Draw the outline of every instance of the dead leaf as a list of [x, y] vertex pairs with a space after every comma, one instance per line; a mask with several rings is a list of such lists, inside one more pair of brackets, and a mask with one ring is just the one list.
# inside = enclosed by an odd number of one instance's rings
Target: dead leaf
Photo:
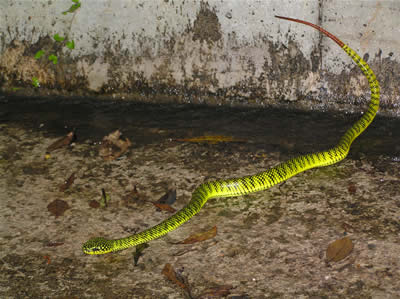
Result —
[[74, 132], [72, 131], [67, 134], [67, 135], [60, 139], [56, 141], [47, 148], [46, 153], [49, 153], [57, 149], [67, 146], [73, 142], [76, 138], [76, 136]]
[[52, 263], [51, 262], [51, 260], [50, 256], [46, 255], [42, 257], [46, 260], [47, 265], [48, 264]]
[[155, 206], [161, 210], [166, 211], [171, 213], [175, 213], [177, 211], [174, 208], [167, 204], [162, 204], [154, 202], [153, 203], [154, 207]]
[[133, 202], [137, 200], [139, 196], [139, 193], [137, 189], [136, 185], [135, 185], [132, 191], [128, 192], [127, 194], [122, 197], [122, 200], [128, 202], [132, 201]]
[[100, 207], [100, 203], [99, 202], [95, 200], [91, 200], [89, 203], [89, 206], [92, 208], [98, 208]]
[[73, 172], [67, 180], [60, 186], [59, 190], [62, 192], [63, 192], [69, 188], [73, 183], [75, 179], [75, 172]]
[[61, 200], [57, 199], [53, 201], [47, 206], [47, 208], [49, 212], [57, 217], [62, 216], [66, 210], [70, 208], [66, 201]]
[[202, 293], [198, 298], [201, 299], [216, 298], [220, 298], [228, 296], [230, 294], [230, 290], [233, 289], [233, 286], [229, 285], [223, 285], [215, 287], [214, 287], [207, 290]]
[[176, 194], [177, 196], [176, 189], [170, 189], [157, 201], [157, 203], [162, 204], [172, 205], [176, 200]]
[[122, 199], [127, 207], [130, 203], [140, 204], [143, 204], [151, 201], [146, 200], [146, 195], [145, 195], [141, 193], [137, 190], [137, 186], [135, 185], [132, 191], [130, 191], [125, 195], [122, 198]]
[[354, 183], [350, 183], [348, 186], [348, 192], [353, 195], [355, 194], [357, 189], [355, 184]]
[[121, 133], [118, 129], [103, 138], [102, 143], [99, 150], [99, 154], [103, 159], [107, 161], [111, 161], [116, 159], [126, 152], [131, 145], [131, 142], [127, 138], [124, 140], [120, 139]]
[[204, 241], [215, 237], [217, 233], [217, 228], [215, 225], [213, 228], [207, 231], [195, 234], [184, 240], [180, 242], [176, 243], [177, 244], [191, 244]]
[[45, 245], [48, 247], [56, 247], [64, 245], [64, 243], [62, 242], [51, 242]]
[[339, 239], [329, 244], [327, 249], [326, 252], [326, 258], [327, 262], [337, 262], [345, 258], [350, 254], [354, 247], [354, 245], [351, 240], [347, 237], [343, 237], [345, 238]]
[[230, 136], [216, 135], [212, 136], [207, 135], [203, 136], [195, 137], [191, 138], [175, 139], [177, 141], [186, 142], [203, 143], [203, 142], [211, 144], [216, 144], [219, 142], [246, 142], [246, 140], [242, 139], [237, 139]]
[[167, 263], [162, 271], [162, 274], [168, 278], [171, 281], [183, 289], [187, 290], [189, 289], [182, 280], [184, 279], [180, 279], [177, 275], [171, 264]]

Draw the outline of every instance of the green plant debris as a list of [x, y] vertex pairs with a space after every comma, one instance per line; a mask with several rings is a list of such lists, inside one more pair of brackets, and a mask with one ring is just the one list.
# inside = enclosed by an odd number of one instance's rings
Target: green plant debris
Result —
[[73, 0], [71, 1], [76, 4], [71, 5], [71, 6], [68, 10], [63, 12], [62, 14], [65, 15], [69, 13], [73, 13], [79, 8], [80, 8], [81, 5], [80, 0]]
[[102, 187], [102, 196], [100, 202], [100, 207], [102, 207], [103, 208], [108, 206], [108, 202], [112, 199], [111, 198], [108, 194], [107, 195], [104, 189]]
[[52, 54], [50, 55], [49, 55], [48, 59], [53, 62], [54, 66], [55, 65], [58, 63], [58, 59], [56, 55]]
[[[71, 26], [70, 26], [68, 31], [65, 36], [61, 36], [57, 33], [52, 36], [55, 42], [49, 50], [48, 48], [48, 52], [55, 52], [48, 55], [48, 61], [52, 61], [53, 65], [58, 65], [59, 59], [58, 53], [62, 62], [62, 47], [64, 46], [71, 50], [75, 48], [75, 44], [74, 40], [67, 40], [69, 34], [71, 30]], [[72, 5], [68, 10], [63, 12], [64, 16], [68, 13], [74, 13], [81, 5], [80, 0], [72, 0]], [[42, 49], [35, 53], [34, 58], [38, 60], [47, 53]], [[37, 77], [32, 77], [32, 85], [36, 88], [40, 88], [40, 83]], [[55, 71], [64, 73], [63, 68], [55, 68]], [[49, 63], [48, 62], [44, 65], [47, 67]], [[71, 25], [74, 18], [71, 18]]]
[[39, 59], [46, 53], [42, 50], [40, 50], [37, 52], [36, 53], [34, 57], [35, 59]]
[[65, 37], [61, 37], [58, 33], [53, 36], [53, 37], [55, 41], [60, 42], [64, 41], [65, 39]]
[[143, 255], [143, 251], [147, 248], [149, 247], [148, 243], [143, 243], [136, 246], [136, 250], [133, 254], [134, 260], [134, 265], [137, 266], [138, 264], [139, 258]]
[[41, 87], [40, 86], [40, 83], [38, 78], [36, 77], [32, 77], [32, 85], [37, 88]]
[[75, 44], [73, 40], [69, 41], [66, 42], [66, 47], [72, 50], [73, 49], [75, 48]]

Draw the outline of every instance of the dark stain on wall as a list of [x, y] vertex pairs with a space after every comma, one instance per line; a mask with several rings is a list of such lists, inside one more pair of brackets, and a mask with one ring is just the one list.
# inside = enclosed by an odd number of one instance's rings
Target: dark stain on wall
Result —
[[208, 3], [202, 1], [200, 5], [200, 11], [198, 12], [196, 20], [194, 22], [192, 30], [193, 34], [193, 41], [200, 40], [201, 42], [205, 41], [212, 44], [212, 43], [217, 41], [221, 39], [221, 26], [219, 22], [218, 17], [214, 9], [210, 8]]
[[[322, 61], [325, 55], [331, 55], [321, 50], [321, 41], [313, 46], [310, 57], [306, 57], [298, 40], [288, 35], [284, 37], [284, 42], [274, 42], [267, 35], [254, 37], [253, 44], [242, 44], [239, 36], [233, 31], [222, 34], [218, 11], [203, 0], [194, 20], [181, 35], [175, 32], [162, 35], [160, 39], [151, 39], [145, 34], [119, 35], [115, 32], [106, 40], [92, 38], [93, 48], [101, 43], [105, 50], [100, 56], [93, 54], [71, 58], [67, 52], [62, 54], [58, 65], [53, 65], [45, 59], [35, 60], [34, 55], [40, 48], [49, 51], [55, 42], [48, 36], [42, 37], [34, 44], [28, 41], [16, 41], [4, 46], [0, 59], [0, 86], [3, 91], [22, 86], [25, 94], [29, 87], [36, 94], [93, 95], [134, 100], [211, 104], [280, 106], [303, 109], [341, 109], [349, 111], [359, 111], [364, 110], [369, 90], [367, 82], [356, 65], [343, 70], [340, 74], [335, 74], [324, 68]], [[400, 65], [389, 55], [384, 58], [382, 52], [375, 54], [360, 53], [370, 64], [381, 84], [382, 96], [382, 109], [394, 115], [399, 113], [400, 88], [392, 82], [400, 82]], [[105, 79], [98, 89], [91, 89], [87, 68], [95, 67], [99, 61], [107, 66]], [[125, 38], [137, 41], [137, 48], [129, 49], [121, 47]], [[41, 83], [41, 89], [33, 89], [31, 83], [32, 76], [37, 76]], [[342, 66], [342, 58], [347, 55], [343, 53], [335, 60]], [[224, 82], [230, 76], [234, 77], [232, 84]], [[259, 56], [243, 51], [243, 47], [251, 52], [255, 50]], [[152, 71], [145, 73], [147, 66]], [[311, 88], [304, 88], [305, 84], [309, 84]], [[311, 78], [310, 82], [304, 82], [307, 78]], [[152, 48], [161, 48], [158, 52]], [[355, 92], [355, 83], [359, 93]], [[229, 20], [234, 22], [232, 15]]]

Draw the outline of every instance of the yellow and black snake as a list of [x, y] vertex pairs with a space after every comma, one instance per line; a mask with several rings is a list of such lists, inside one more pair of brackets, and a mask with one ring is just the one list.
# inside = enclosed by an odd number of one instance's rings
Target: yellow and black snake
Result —
[[345, 133], [341, 138], [336, 146], [325, 151], [317, 152], [304, 155], [293, 158], [263, 172], [254, 175], [238, 178], [213, 181], [204, 183], [194, 190], [191, 201], [182, 209], [172, 216], [155, 226], [136, 234], [123, 238], [113, 240], [109, 240], [101, 237], [92, 238], [83, 245], [83, 252], [87, 254], [101, 254], [121, 250], [147, 242], [160, 237], [177, 228], [199, 212], [208, 199], [218, 197], [230, 197], [242, 195], [267, 189], [299, 173], [312, 168], [330, 165], [338, 162], [346, 157], [352, 143], [369, 125], [373, 120], [379, 108], [380, 88], [375, 75], [368, 65], [356, 52], [351, 49], [336, 37], [317, 25], [301, 20], [277, 16], [278, 18], [305, 24], [315, 28], [336, 42], [353, 60], [357, 64], [368, 80], [371, 92], [371, 98], [368, 109], [358, 121], [350, 128]]

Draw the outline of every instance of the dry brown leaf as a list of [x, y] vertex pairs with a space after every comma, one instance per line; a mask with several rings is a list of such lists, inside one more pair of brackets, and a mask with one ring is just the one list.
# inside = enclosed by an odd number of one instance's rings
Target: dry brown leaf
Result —
[[121, 133], [118, 129], [103, 138], [102, 143], [99, 150], [99, 155], [104, 158], [103, 159], [107, 161], [111, 161], [116, 159], [126, 152], [131, 145], [131, 142], [127, 138], [124, 140], [120, 139]]
[[49, 212], [57, 217], [60, 216], [62, 216], [66, 210], [70, 208], [66, 201], [61, 200], [57, 199], [53, 201], [47, 206], [47, 208]]
[[89, 203], [89, 206], [92, 208], [98, 208], [100, 207], [100, 203], [99, 202], [95, 200], [91, 200]]
[[230, 294], [230, 290], [233, 289], [233, 286], [229, 285], [222, 285], [212, 288], [211, 288], [205, 291], [198, 297], [199, 299], [212, 298], [220, 298], [228, 296]]
[[126, 202], [126, 203], [138, 201], [140, 196], [136, 186], [136, 184], [133, 189], [133, 190], [130, 191], [122, 197], [122, 200]]
[[177, 211], [169, 205], [167, 204], [162, 204], [154, 202], [153, 201], [153, 205], [162, 210], [165, 211], [172, 213], [174, 213]]
[[67, 134], [67, 135], [60, 139], [56, 141], [47, 148], [46, 152], [48, 153], [62, 147], [68, 146], [76, 137], [75, 133], [72, 131]]
[[352, 241], [347, 237], [343, 237], [345, 238], [339, 239], [329, 244], [327, 249], [326, 252], [326, 258], [328, 262], [337, 262], [345, 258], [350, 254], [353, 249], [354, 245]]
[[195, 234], [182, 241], [177, 243], [178, 244], [191, 244], [204, 241], [215, 237], [217, 233], [217, 228], [215, 225], [213, 228], [207, 231]]
[[177, 275], [171, 264], [167, 263], [162, 271], [162, 274], [168, 278], [171, 281], [183, 289], [185, 289], [187, 290], [188, 288], [182, 281], [178, 279]]
[[162, 204], [172, 205], [176, 200], [176, 194], [177, 196], [176, 189], [169, 189], [157, 202], [157, 203]]
[[356, 193], [357, 189], [356, 185], [354, 183], [350, 183], [348, 186], [348, 192], [352, 195], [354, 195]]
[[60, 186], [59, 190], [62, 192], [63, 192], [69, 188], [73, 183], [75, 179], [75, 173], [76, 172], [72, 173], [68, 179]]
[[64, 243], [62, 242], [49, 242], [51, 243], [47, 243], [46, 246], [49, 247], [56, 247], [64, 245]]
[[50, 256], [46, 255], [42, 257], [46, 260], [47, 265], [48, 264], [51, 264], [51, 260]]

